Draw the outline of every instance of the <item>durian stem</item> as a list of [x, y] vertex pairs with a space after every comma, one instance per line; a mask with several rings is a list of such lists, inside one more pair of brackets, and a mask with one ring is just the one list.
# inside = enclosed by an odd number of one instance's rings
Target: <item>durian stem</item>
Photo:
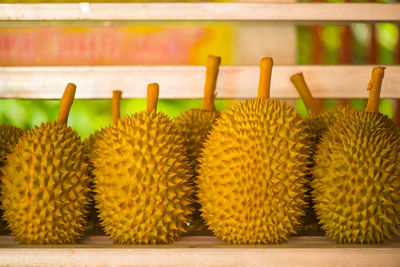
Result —
[[260, 65], [260, 75], [258, 91], [258, 98], [262, 98], [266, 99], [270, 98], [270, 89], [271, 77], [272, 73], [273, 59], [269, 57], [266, 57], [261, 60]]
[[58, 123], [67, 124], [70, 109], [74, 100], [74, 98], [76, 90], [76, 85], [72, 83], [68, 83], [66, 87], [62, 97], [61, 100], [59, 112], [57, 120]]
[[156, 112], [157, 108], [158, 97], [159, 93], [159, 85], [156, 83], [152, 83], [148, 85], [147, 90], [147, 111], [151, 112], [152, 111]]
[[384, 77], [384, 71], [385, 67], [381, 66], [377, 66], [379, 67], [374, 67], [371, 74], [371, 79], [367, 87], [367, 89], [369, 92], [369, 96], [367, 104], [365, 111], [368, 112], [378, 113], [379, 111], [379, 106], [380, 94], [382, 83], [382, 81]]
[[114, 124], [118, 124], [117, 123], [120, 118], [120, 103], [122, 92], [119, 90], [113, 90], [112, 103], [112, 120]]
[[322, 111], [321, 107], [318, 105], [316, 101], [312, 95], [308, 86], [306, 83], [303, 75], [301, 71], [291, 76], [290, 79], [292, 83], [295, 87], [304, 103], [307, 109], [312, 115], [316, 115], [321, 113]]
[[204, 89], [204, 94], [202, 104], [202, 110], [211, 111], [215, 111], [215, 103], [214, 105], [215, 93], [216, 85], [220, 62], [221, 62], [221, 57], [217, 57], [212, 55], [209, 55], [207, 59], [206, 70], [206, 77]]

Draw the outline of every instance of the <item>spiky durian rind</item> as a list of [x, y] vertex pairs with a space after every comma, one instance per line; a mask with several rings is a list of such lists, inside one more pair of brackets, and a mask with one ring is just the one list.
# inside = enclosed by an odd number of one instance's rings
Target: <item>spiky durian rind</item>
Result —
[[93, 153], [92, 152], [94, 145], [96, 141], [96, 139], [100, 138], [101, 135], [104, 134], [106, 127], [102, 128], [97, 130], [93, 133], [85, 140], [84, 141], [85, 148], [86, 148], [89, 155], [89, 158], [91, 158], [95, 157], [95, 154]]
[[352, 111], [352, 109], [348, 107], [344, 106], [338, 106], [329, 109], [317, 115], [311, 115], [304, 120], [304, 121], [308, 127], [312, 142], [316, 145], [318, 144], [321, 137], [336, 121], [345, 118], [348, 113]]
[[199, 109], [191, 109], [184, 112], [178, 116], [175, 120], [175, 122], [180, 130], [184, 138], [184, 143], [187, 149], [188, 156], [191, 164], [194, 168], [196, 170], [198, 163], [198, 159], [200, 152], [203, 147], [203, 143], [212, 127], [215, 121], [219, 116], [221, 112], [215, 111], [207, 111]]
[[126, 117], [115, 125], [108, 127], [94, 145], [93, 151], [97, 156], [93, 159], [95, 180], [95, 193], [96, 207], [100, 211], [99, 215], [106, 234], [110, 235], [114, 242], [122, 244], [144, 244], [169, 243], [177, 239], [181, 233], [185, 232], [192, 210], [192, 193], [190, 169], [183, 138], [175, 124], [165, 114], [145, 111]]
[[24, 132], [25, 131], [17, 127], [10, 125], [0, 125], [0, 167], [4, 165], [6, 160], [7, 154], [11, 153], [12, 148], [17, 144], [19, 139], [21, 138]]
[[86, 222], [89, 189], [88, 184], [89, 179], [87, 169], [86, 156], [83, 151], [83, 144], [75, 131], [64, 124], [54, 123], [42, 123], [40, 126], [26, 132], [14, 148], [13, 153], [8, 156], [6, 164], [3, 169], [1, 196], [3, 215], [12, 233], [21, 244], [65, 244], [74, 243], [82, 237], [84, 226]]
[[97, 138], [105, 131], [105, 128], [100, 128], [102, 129], [97, 130], [88, 137], [84, 142], [85, 151], [87, 154], [87, 158], [90, 180], [89, 186], [90, 188], [90, 192], [89, 196], [90, 202], [89, 207], [89, 211], [86, 230], [89, 231], [102, 232], [102, 228], [98, 216], [98, 212], [95, 207], [94, 196], [94, 173], [93, 175], [94, 166], [92, 160], [96, 155], [92, 151]]
[[337, 121], [323, 137], [315, 157], [316, 165], [314, 169], [313, 194], [318, 217], [327, 235], [339, 243], [381, 243], [397, 234], [400, 229], [400, 132], [392, 120], [382, 114], [354, 111], [344, 119]]
[[208, 138], [205, 143], [200, 162], [198, 181], [199, 191], [198, 197], [202, 208], [202, 215], [214, 234], [226, 243], [235, 244], [260, 244], [279, 243], [287, 240], [290, 234], [295, 232], [295, 227], [299, 225], [299, 218], [303, 215], [304, 199], [304, 176], [307, 170], [309, 147], [307, 140], [309, 137], [302, 119], [293, 108], [286, 103], [271, 99], [253, 99], [232, 105], [222, 114], [213, 127]]
[[192, 184], [194, 188], [194, 210], [191, 226], [190, 225], [191, 230], [207, 230], [207, 227], [201, 217], [200, 206], [196, 195], [197, 193], [196, 181], [199, 155], [205, 141], [213, 125], [221, 113], [217, 111], [209, 111], [198, 109], [191, 109], [184, 112], [175, 119], [175, 122], [183, 135], [189, 159], [194, 172]]
[[[18, 142], [18, 141], [22, 136], [24, 132], [25, 131], [17, 127], [10, 125], [0, 125], [0, 177], [2, 176], [1, 167], [5, 164], [7, 157], [8, 154], [10, 154], [13, 148]], [[0, 229], [5, 229], [6, 227], [5, 222], [1, 219], [0, 218], [0, 225]], [[3, 213], [1, 209], [0, 212], [0, 217], [1, 218]], [[1, 182], [0, 185], [1, 187]]]
[[304, 121], [308, 128], [311, 138], [310, 140], [312, 149], [310, 155], [311, 164], [309, 166], [310, 168], [309, 173], [306, 177], [307, 181], [305, 185], [306, 189], [306, 198], [307, 205], [305, 209], [305, 215], [302, 220], [303, 220], [303, 231], [320, 231], [319, 223], [315, 212], [313, 199], [312, 198], [312, 188], [310, 184], [313, 179], [311, 169], [314, 165], [313, 157], [319, 143], [321, 137], [337, 120], [341, 120], [345, 118], [353, 109], [345, 106], [338, 106], [329, 109], [317, 115], [311, 115], [304, 120]]

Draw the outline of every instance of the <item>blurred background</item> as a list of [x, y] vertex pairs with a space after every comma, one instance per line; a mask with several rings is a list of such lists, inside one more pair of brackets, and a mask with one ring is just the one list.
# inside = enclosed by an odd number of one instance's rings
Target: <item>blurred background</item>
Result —
[[[387, 23], [367, 24], [363, 23], [341, 24], [296, 25], [288, 23], [250, 22], [106, 22], [61, 22], [41, 23], [1, 22], [0, 27], [0, 66], [110, 65], [204, 65], [208, 54], [218, 55], [222, 57], [222, 65], [258, 65], [261, 57], [272, 56], [276, 65], [309, 64], [376, 64], [391, 65], [400, 63], [399, 24]], [[40, 100], [0, 99], [0, 123], [12, 124], [27, 129], [42, 122], [57, 119], [59, 100]], [[92, 99], [88, 100], [79, 99], [74, 102], [68, 123], [84, 138], [97, 129], [111, 123], [111, 104], [109, 100]], [[173, 117], [187, 109], [201, 107], [201, 100], [195, 99], [159, 100], [158, 109]], [[398, 100], [382, 99], [380, 106], [380, 111], [400, 122], [400, 104]], [[145, 109], [145, 99], [123, 99], [121, 103], [121, 116]], [[337, 105], [350, 105], [362, 110], [366, 103], [366, 99], [337, 99], [335, 100], [322, 100], [318, 103], [327, 108]], [[307, 115], [302, 100], [289, 100], [303, 116]], [[222, 110], [233, 101], [229, 99], [217, 99], [216, 104], [218, 109]], [[364, 0], [350, 1], [329, 0], [328, 2], [369, 2]], [[81, 2], [77, 1], [57, 0], [48, 2]], [[1, 2], [43, 2], [41, 1], [6, 1]], [[381, 0], [375, 2], [395, 2], [400, 1]], [[276, 2], [295, 2], [293, 0], [275, 1]], [[92, 2], [118, 2], [116, 1], [88, 1]], [[324, 2], [322, 1], [301, 1], [305, 2]], [[125, 88], [110, 88], [110, 90]]]

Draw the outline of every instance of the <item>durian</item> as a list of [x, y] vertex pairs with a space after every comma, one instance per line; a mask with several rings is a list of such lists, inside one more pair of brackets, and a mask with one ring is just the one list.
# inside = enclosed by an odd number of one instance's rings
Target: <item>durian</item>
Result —
[[308, 161], [309, 146], [307, 141], [309, 137], [300, 115], [288, 103], [269, 98], [269, 92], [272, 63], [272, 58], [265, 58], [261, 60], [260, 79], [258, 98], [237, 103], [228, 107], [214, 125], [205, 143], [201, 154], [198, 181], [199, 191], [198, 195], [201, 206], [202, 216], [214, 234], [224, 242], [230, 244], [262, 244], [279, 243], [287, 240], [290, 234], [295, 233], [295, 229], [299, 224], [299, 219], [303, 215], [304, 201], [304, 184]]
[[[2, 176], [1, 169], [5, 164], [7, 157], [7, 155], [11, 153], [11, 151], [23, 134], [24, 130], [12, 125], [0, 125], [0, 177]], [[4, 221], [0, 219], [0, 225], [0, 229], [4, 230], [6, 227]], [[0, 209], [0, 218], [2, 217], [2, 212]]]
[[4, 217], [12, 234], [21, 244], [63, 244], [74, 243], [81, 238], [86, 221], [89, 187], [88, 166], [85, 159], [84, 147], [77, 133], [71, 128], [67, 126], [67, 119], [74, 97], [76, 86], [72, 84], [68, 84], [63, 96], [57, 121], [44, 123], [26, 132], [8, 157], [6, 164], [3, 168], [3, 172], [1, 193], [2, 208], [4, 212]]
[[[93, 171], [94, 165], [93, 167], [92, 159], [97, 156], [92, 152], [94, 143], [99, 136], [104, 133], [106, 128], [101, 128], [103, 129], [97, 130], [86, 139], [84, 143], [87, 150], [88, 156], [88, 161], [90, 173], [91, 180], [90, 184], [91, 192], [90, 197], [91, 201], [90, 210], [88, 217], [87, 231], [102, 232], [102, 227], [101, 229], [100, 223], [98, 219], [98, 211], [96, 211], [94, 204], [94, 194], [93, 187], [94, 189], [93, 178]], [[121, 99], [122, 91], [118, 90], [113, 90], [112, 99], [112, 121], [115, 126], [120, 119], [120, 103]]]
[[[215, 92], [218, 70], [220, 64], [221, 58], [210, 55], [207, 60], [206, 71], [206, 79], [204, 89], [204, 95], [201, 109], [191, 109], [184, 112], [175, 119], [175, 122], [179, 128], [184, 138], [191, 166], [193, 167], [194, 175], [192, 183], [195, 188], [197, 172], [198, 158], [203, 145], [203, 143], [216, 119], [219, 117], [219, 113], [215, 108], [214, 102], [215, 96]], [[195, 189], [195, 195], [192, 197], [195, 199], [194, 206], [195, 210], [191, 225], [191, 230], [206, 230], [207, 228], [201, 218], [199, 209], [200, 207], [197, 200], [196, 193], [196, 187]]]
[[336, 121], [341, 119], [345, 117], [351, 110], [348, 106], [340, 106], [336, 107], [323, 111], [320, 106], [318, 106], [309, 89], [305, 81], [302, 72], [294, 74], [290, 78], [291, 82], [292, 82], [302, 99], [307, 109], [310, 113], [310, 116], [305, 119], [304, 121], [307, 125], [311, 136], [314, 147], [318, 144], [321, 137]]
[[309, 172], [306, 177], [307, 181], [305, 185], [306, 189], [306, 198], [307, 206], [305, 210], [305, 215], [303, 219], [303, 231], [320, 231], [316, 214], [314, 208], [314, 204], [312, 198], [312, 189], [310, 183], [313, 179], [311, 172], [312, 168], [315, 164], [313, 159], [315, 151], [322, 135], [324, 133], [338, 120], [343, 119], [351, 110], [350, 108], [341, 106], [331, 108], [325, 111], [318, 105], [305, 81], [303, 74], [300, 72], [291, 76], [290, 79], [301, 97], [310, 115], [304, 119], [304, 121], [311, 137], [310, 141], [312, 146], [312, 150], [310, 150], [310, 159]]
[[0, 125], [0, 169], [5, 164], [7, 156], [7, 154], [11, 153], [12, 148], [17, 144], [19, 139], [20, 139], [24, 132], [24, 130], [12, 125]]
[[[112, 120], [113, 124], [117, 124], [118, 120], [120, 120], [120, 104], [122, 93], [122, 91], [118, 90], [113, 90], [112, 99]], [[92, 134], [85, 140], [85, 144], [88, 148], [89, 151], [91, 151], [94, 143], [95, 143], [96, 138], [104, 132], [105, 128], [101, 128], [100, 130], [97, 130]]]
[[133, 114], [106, 129], [103, 134], [96, 139], [93, 150], [97, 157], [93, 158], [95, 182], [95, 200], [101, 222], [105, 232], [115, 243], [124, 244], [146, 244], [169, 243], [177, 239], [181, 233], [185, 232], [192, 212], [192, 198], [193, 190], [190, 184], [190, 169], [183, 138], [175, 124], [164, 113], [156, 112], [159, 84], [149, 84], [147, 94], [147, 111]]
[[318, 217], [327, 236], [339, 243], [381, 243], [397, 234], [400, 229], [400, 132], [393, 121], [379, 112], [379, 97], [384, 71], [384, 67], [375, 67], [372, 72], [372, 77], [368, 86], [369, 94], [368, 102], [365, 112], [359, 111], [352, 111], [346, 118], [339, 120], [322, 136], [321, 141], [315, 156], [316, 165], [314, 169], [313, 194]]

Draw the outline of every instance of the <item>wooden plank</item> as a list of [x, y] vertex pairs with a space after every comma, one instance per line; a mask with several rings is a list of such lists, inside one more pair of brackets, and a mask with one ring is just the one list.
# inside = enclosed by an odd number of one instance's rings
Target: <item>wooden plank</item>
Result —
[[44, 4], [39, 4], [0, 4], [0, 20], [116, 20], [258, 20], [283, 21], [400, 21], [400, 4], [360, 3], [332, 4], [328, 3], [70, 3]]
[[299, 236], [291, 237], [287, 243], [276, 245], [241, 245], [231, 246], [221, 244], [220, 240], [212, 236], [186, 236], [171, 245], [128, 246], [118, 245], [113, 245], [108, 236], [86, 236], [79, 245], [59, 245], [37, 246], [19, 245], [14, 241], [13, 237], [0, 235], [0, 266], [57, 266], [61, 265], [66, 266], [78, 265], [83, 266], [175, 266], [247, 266], [250, 262], [252, 266], [280, 265], [301, 266], [335, 266], [339, 265], [354, 266], [397, 266], [400, 261], [400, 241], [399, 236], [383, 245], [337, 245], [326, 236]]
[[193, 248], [188, 247], [180, 248], [133, 248], [125, 247], [103, 248], [78, 248], [74, 247], [56, 248], [4, 248], [0, 249], [0, 261], [2, 266], [106, 266], [217, 266], [225, 267], [232, 266], [347, 266], [398, 266], [400, 259], [400, 248], [265, 248], [209, 248], [205, 247]]
[[[41, 98], [48, 99], [59, 98], [68, 82], [74, 82], [78, 87], [76, 98], [110, 98], [112, 90], [117, 89], [123, 90], [124, 98], [146, 98], [146, 84], [157, 81], [160, 85], [160, 98], [168, 99], [177, 98], [202, 98], [205, 75], [205, 68], [200, 66], [84, 66], [82, 67], [0, 67], [0, 97], [5, 98]], [[366, 89], [373, 66], [277, 66], [273, 68], [271, 91], [271, 97], [278, 98], [299, 98], [298, 94], [289, 80], [290, 75], [302, 70], [315, 98], [368, 98], [368, 93]], [[259, 66], [222, 66], [220, 72], [217, 84], [217, 98], [254, 98], [257, 94], [259, 71]], [[386, 68], [381, 98], [400, 98], [400, 66], [390, 66]]]

